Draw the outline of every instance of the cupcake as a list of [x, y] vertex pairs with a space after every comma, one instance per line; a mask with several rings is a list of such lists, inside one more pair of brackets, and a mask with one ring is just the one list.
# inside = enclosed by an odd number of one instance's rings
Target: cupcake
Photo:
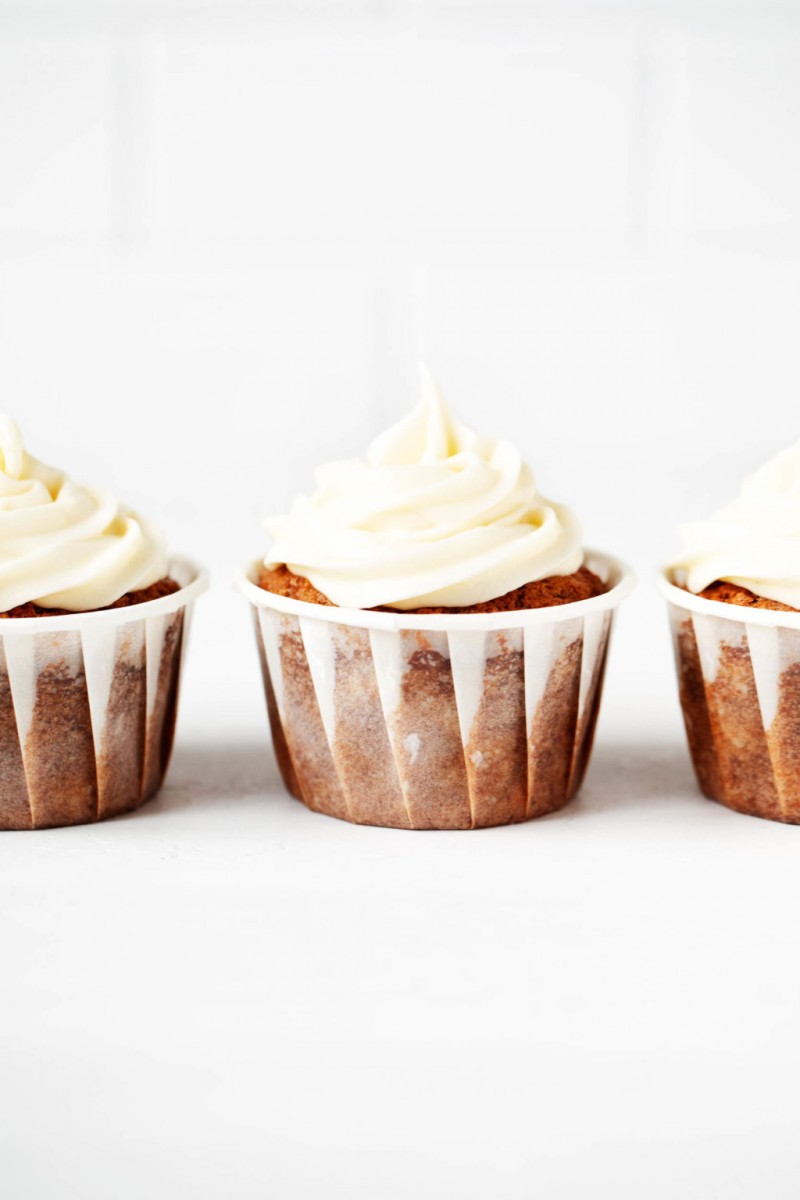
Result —
[[800, 823], [800, 443], [765, 464], [744, 484], [737, 498], [709, 519], [683, 527], [683, 551], [670, 562], [659, 580], [668, 601], [675, 647], [680, 697], [690, 752], [700, 788], [704, 794], [740, 812], [791, 823]]
[[372, 442], [364, 459], [332, 463], [318, 470], [314, 494], [297, 498], [289, 514], [265, 521], [274, 542], [265, 560], [253, 564], [239, 582], [253, 609], [276, 755], [288, 790], [311, 809], [358, 823], [414, 829], [464, 829], [520, 822], [561, 808], [576, 793], [587, 765], [598, 709], [610, 629], [615, 608], [632, 583], [630, 573], [611, 557], [583, 550], [579, 524], [568, 508], [544, 499], [513, 445], [478, 436], [451, 415], [430, 376], [423, 370], [421, 400], [409, 416]]
[[184, 559], [168, 559], [161, 533], [101, 490], [77, 484], [60, 471], [37, 461], [25, 451], [17, 424], [0, 417], [0, 829], [30, 829], [92, 822], [137, 808], [159, 790], [167, 768], [173, 740], [181, 659], [193, 600], [206, 586], [206, 574]]

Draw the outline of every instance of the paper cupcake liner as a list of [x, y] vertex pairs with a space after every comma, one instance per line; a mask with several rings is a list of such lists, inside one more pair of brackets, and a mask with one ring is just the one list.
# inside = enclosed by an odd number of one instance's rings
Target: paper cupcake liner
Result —
[[157, 792], [166, 774], [174, 736], [180, 671], [194, 599], [207, 585], [206, 574], [185, 560], [173, 560], [169, 573], [183, 587], [172, 595], [126, 608], [49, 617], [13, 618], [0, 620], [0, 829], [32, 829], [94, 822], [137, 808]]
[[699, 786], [705, 795], [737, 811], [788, 823], [800, 823], [800, 614], [745, 608], [695, 597], [663, 577], [659, 586], [668, 599], [676, 660], [680, 697], [689, 748]]
[[288, 790], [311, 809], [357, 823], [413, 829], [467, 829], [525, 821], [563, 807], [580, 786], [591, 749], [614, 610], [633, 583], [631, 574], [614, 560], [595, 553], [587, 564], [611, 585], [604, 596], [549, 609], [485, 614], [421, 615], [371, 612], [314, 605], [273, 595], [256, 586], [257, 565], [239, 584], [252, 606], [276, 755]]

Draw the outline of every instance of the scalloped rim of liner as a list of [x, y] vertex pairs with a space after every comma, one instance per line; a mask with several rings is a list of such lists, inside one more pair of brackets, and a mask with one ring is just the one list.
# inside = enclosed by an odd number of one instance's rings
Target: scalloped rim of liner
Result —
[[703, 615], [718, 617], [739, 623], [764, 626], [774, 628], [800, 629], [800, 612], [792, 613], [714, 601], [690, 592], [673, 582], [676, 573], [668, 568], [661, 568], [656, 575], [656, 585], [661, 594], [674, 606]]
[[569, 620], [577, 616], [614, 609], [633, 589], [637, 579], [629, 566], [615, 557], [587, 548], [584, 553], [584, 564], [612, 586], [601, 595], [567, 604], [492, 613], [424, 614], [376, 611], [319, 605], [278, 595], [262, 588], [255, 582], [263, 559], [257, 560], [236, 576], [235, 586], [256, 607], [358, 627], [393, 631], [406, 630], [492, 630], [525, 627]]
[[94, 610], [53, 616], [17, 617], [0, 619], [0, 637], [79, 630], [89, 624], [114, 626], [174, 612], [193, 601], [209, 587], [209, 576], [205, 568], [187, 558], [174, 557], [169, 560], [168, 573], [182, 586], [170, 595], [117, 609]]

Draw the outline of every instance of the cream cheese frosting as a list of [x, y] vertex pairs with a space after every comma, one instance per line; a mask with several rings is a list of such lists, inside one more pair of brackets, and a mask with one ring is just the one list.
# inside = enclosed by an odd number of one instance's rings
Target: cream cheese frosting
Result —
[[737, 498], [706, 520], [685, 525], [681, 529], [684, 547], [669, 565], [691, 592], [698, 593], [719, 579], [747, 588], [758, 596], [800, 609], [800, 446], [799, 442], [769, 461], [744, 483]]
[[364, 459], [334, 462], [317, 469], [313, 495], [297, 497], [288, 515], [267, 518], [265, 527], [275, 540], [265, 565], [286, 564], [339, 606], [357, 608], [384, 606], [407, 609], [430, 606], [464, 607], [494, 599], [528, 582], [575, 572], [583, 562], [581, 529], [572, 511], [541, 496], [530, 471], [511, 442], [483, 438], [453, 417], [426, 368], [421, 369], [421, 398], [411, 414], [371, 442]]
[[108, 492], [74, 483], [62, 472], [36, 460], [26, 452], [17, 423], [7, 417], [0, 417], [0, 612], [4, 612], [30, 601], [42, 607], [81, 611], [105, 607], [129, 592], [145, 588], [168, 575], [164, 540], [157, 529], [120, 505]]

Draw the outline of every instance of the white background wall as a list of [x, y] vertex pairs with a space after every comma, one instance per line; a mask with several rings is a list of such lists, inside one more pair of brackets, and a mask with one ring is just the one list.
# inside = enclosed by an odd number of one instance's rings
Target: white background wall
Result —
[[424, 355], [467, 420], [520, 440], [545, 488], [581, 508], [590, 539], [647, 561], [672, 544], [674, 521], [726, 496], [748, 465], [797, 436], [800, 209], [800, 4], [696, 3], [355, 2], [285, 3], [0, 0], [0, 395], [40, 453], [102, 478], [164, 517], [176, 537], [202, 553], [207, 540], [195, 517], [229, 531], [231, 560], [259, 545], [258, 514], [286, 502], [319, 457], [352, 452], [414, 397], [416, 357]]

